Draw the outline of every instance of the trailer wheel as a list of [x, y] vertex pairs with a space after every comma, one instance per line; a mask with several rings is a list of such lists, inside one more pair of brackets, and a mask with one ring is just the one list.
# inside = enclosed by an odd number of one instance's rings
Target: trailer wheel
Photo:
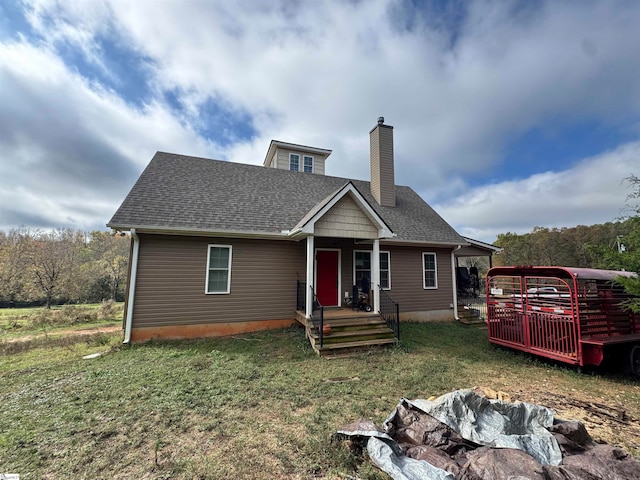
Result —
[[636, 377], [640, 377], [640, 345], [635, 345], [631, 347], [629, 355], [629, 365], [630, 373]]

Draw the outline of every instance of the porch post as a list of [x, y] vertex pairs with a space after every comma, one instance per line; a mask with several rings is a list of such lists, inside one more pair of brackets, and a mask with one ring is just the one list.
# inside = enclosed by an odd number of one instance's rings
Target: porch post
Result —
[[457, 272], [458, 258], [454, 253], [462, 247], [459, 245], [451, 251], [451, 257], [452, 279], [453, 301], [453, 314], [455, 320], [459, 320], [458, 312], [457, 279]]
[[371, 261], [372, 275], [372, 282], [371, 282], [373, 289], [374, 311], [379, 313], [380, 309], [380, 294], [379, 290], [380, 282], [380, 256], [379, 239], [375, 239], [373, 243], [372, 257]]
[[306, 269], [306, 295], [305, 293], [306, 302], [305, 315], [307, 319], [311, 318], [313, 310], [313, 299], [312, 292], [310, 287], [314, 287], [314, 262], [315, 258], [314, 251], [314, 237], [311, 235], [307, 237], [306, 250], [306, 258], [307, 262]]

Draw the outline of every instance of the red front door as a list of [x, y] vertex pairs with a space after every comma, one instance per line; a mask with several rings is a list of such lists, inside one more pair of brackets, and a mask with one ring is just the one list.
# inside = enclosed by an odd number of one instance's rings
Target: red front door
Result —
[[338, 279], [338, 274], [339, 270], [338, 265], [339, 251], [319, 250], [316, 253], [316, 272], [317, 276], [316, 281], [316, 294], [320, 303], [324, 306], [335, 306], [339, 304]]

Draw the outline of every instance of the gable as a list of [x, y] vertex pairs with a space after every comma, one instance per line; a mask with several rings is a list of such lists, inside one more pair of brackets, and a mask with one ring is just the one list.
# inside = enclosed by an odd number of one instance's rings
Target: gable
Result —
[[321, 236], [347, 238], [373, 239], [378, 237], [378, 229], [371, 221], [352, 197], [349, 193], [343, 197], [327, 212], [318, 220], [315, 222], [314, 235]]

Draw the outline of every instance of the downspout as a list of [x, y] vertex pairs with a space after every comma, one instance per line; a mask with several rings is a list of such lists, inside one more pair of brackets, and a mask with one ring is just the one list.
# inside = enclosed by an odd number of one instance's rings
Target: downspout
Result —
[[453, 290], [453, 298], [454, 320], [459, 321], [460, 319], [458, 315], [457, 292], [457, 282], [456, 275], [457, 273], [455, 267], [455, 252], [461, 249], [463, 246], [459, 245], [454, 249], [452, 250], [451, 255], [452, 280]]
[[129, 281], [129, 296], [127, 300], [127, 312], [125, 326], [124, 343], [129, 344], [131, 340], [131, 335], [133, 314], [135, 293], [137, 274], [139, 247], [139, 238], [134, 227], [130, 231], [133, 242], [133, 248], [131, 262], [131, 269]]

